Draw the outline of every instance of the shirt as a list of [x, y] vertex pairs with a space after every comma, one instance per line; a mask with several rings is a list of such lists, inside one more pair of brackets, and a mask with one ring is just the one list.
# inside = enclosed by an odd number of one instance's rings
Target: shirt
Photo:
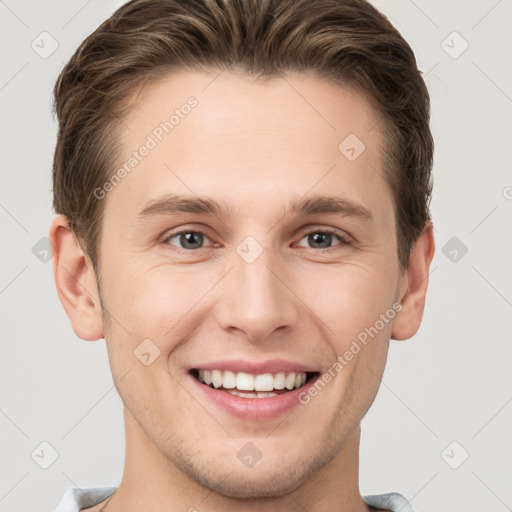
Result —
[[[59, 504], [53, 512], [78, 512], [82, 509], [88, 508], [98, 504], [114, 493], [117, 487], [98, 487], [96, 488], [71, 488], [66, 491]], [[408, 501], [401, 493], [394, 492], [383, 494], [362, 496], [365, 503], [379, 510], [389, 510], [393, 512], [414, 512]]]

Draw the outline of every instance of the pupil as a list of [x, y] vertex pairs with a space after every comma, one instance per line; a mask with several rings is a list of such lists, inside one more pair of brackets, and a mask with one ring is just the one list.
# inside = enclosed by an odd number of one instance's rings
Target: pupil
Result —
[[310, 242], [314, 245], [319, 243], [321, 244], [323, 239], [324, 244], [326, 240], [328, 244], [331, 240], [332, 235], [328, 233], [316, 233], [314, 234], [309, 236], [310, 240]]
[[[202, 240], [203, 235], [200, 233], [187, 233], [181, 235], [181, 239], [182, 245], [186, 248], [196, 248], [198, 247], [194, 247], [186, 246], [189, 244], [194, 245], [194, 243], [200, 245]], [[199, 238], [199, 242], [194, 242], [194, 240], [197, 236]]]

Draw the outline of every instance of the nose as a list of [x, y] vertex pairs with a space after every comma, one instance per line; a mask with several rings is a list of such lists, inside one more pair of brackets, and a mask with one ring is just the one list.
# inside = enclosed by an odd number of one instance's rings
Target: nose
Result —
[[244, 336], [251, 342], [263, 342], [273, 337], [274, 331], [285, 331], [296, 326], [300, 318], [300, 300], [293, 292], [293, 287], [289, 270], [282, 264], [278, 265], [276, 261], [271, 255], [269, 250], [264, 250], [260, 256], [254, 261], [248, 262], [236, 254], [233, 260], [234, 267], [229, 273], [225, 282], [216, 306], [217, 318], [221, 328], [236, 334]]

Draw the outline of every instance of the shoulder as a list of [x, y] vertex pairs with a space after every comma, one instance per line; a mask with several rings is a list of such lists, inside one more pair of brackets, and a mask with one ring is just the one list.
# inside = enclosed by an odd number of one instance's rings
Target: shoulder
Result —
[[66, 490], [60, 502], [53, 512], [79, 512], [98, 505], [105, 501], [118, 487], [96, 487], [94, 488], [71, 488]]
[[362, 497], [365, 503], [379, 510], [390, 512], [414, 512], [414, 511], [409, 502], [402, 494], [395, 492], [389, 492], [389, 493], [374, 495], [366, 495]]

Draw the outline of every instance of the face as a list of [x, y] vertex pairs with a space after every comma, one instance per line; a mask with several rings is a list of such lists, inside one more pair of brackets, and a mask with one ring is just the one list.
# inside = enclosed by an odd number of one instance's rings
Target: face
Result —
[[104, 332], [114, 379], [128, 414], [167, 461], [202, 485], [228, 496], [271, 496], [290, 491], [333, 459], [375, 398], [384, 365], [402, 283], [398, 265], [393, 200], [383, 175], [383, 141], [375, 114], [363, 96], [304, 73], [264, 82], [226, 71], [219, 75], [194, 72], [180, 73], [142, 90], [132, 111], [123, 121], [121, 168], [137, 150], [139, 156], [108, 185], [100, 244], [100, 265]]

